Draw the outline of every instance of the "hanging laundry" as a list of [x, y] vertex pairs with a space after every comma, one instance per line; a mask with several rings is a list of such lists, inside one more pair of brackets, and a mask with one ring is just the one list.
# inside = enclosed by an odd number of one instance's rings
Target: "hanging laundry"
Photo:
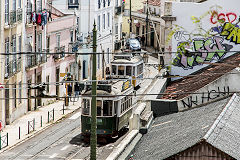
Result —
[[40, 25], [41, 25], [42, 19], [41, 20], [41, 16], [40, 12], [37, 16], [37, 24]]
[[34, 11], [32, 14], [32, 22], [35, 23], [36, 23], [36, 13]]
[[47, 12], [43, 12], [42, 17], [43, 17], [42, 20], [43, 20], [42, 24], [45, 25], [47, 24]]

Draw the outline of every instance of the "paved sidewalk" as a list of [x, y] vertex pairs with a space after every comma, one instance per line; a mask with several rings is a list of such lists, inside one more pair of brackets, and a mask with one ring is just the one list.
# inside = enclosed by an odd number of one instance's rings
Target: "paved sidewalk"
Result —
[[[42, 131], [65, 116], [70, 113], [71, 113], [77, 109], [80, 108], [80, 100], [79, 98], [78, 102], [71, 102], [70, 101], [69, 106], [65, 106], [64, 115], [63, 112], [63, 107], [64, 101], [58, 101], [52, 104], [45, 106], [39, 108], [35, 111], [28, 112], [28, 113], [15, 121], [10, 125], [8, 125], [4, 128], [3, 129], [1, 133], [2, 139], [2, 148], [0, 151], [0, 153], [14, 146], [19, 143], [20, 143], [33, 136], [41, 131]], [[6, 146], [6, 136], [8, 133], [8, 146]], [[20, 128], [20, 140], [19, 137], [19, 126]], [[54, 121], [53, 118], [53, 109], [54, 111]], [[29, 124], [29, 130], [28, 127], [28, 122]], [[42, 118], [42, 122], [41, 124], [41, 120]], [[33, 123], [35, 120], [35, 124]]]

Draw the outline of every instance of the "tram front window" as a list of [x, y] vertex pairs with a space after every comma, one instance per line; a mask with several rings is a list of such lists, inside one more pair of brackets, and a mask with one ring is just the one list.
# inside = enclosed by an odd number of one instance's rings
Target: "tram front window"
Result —
[[103, 116], [112, 116], [112, 101], [106, 100], [108, 101], [103, 101]]
[[86, 99], [84, 99], [83, 102], [83, 114], [85, 115], [89, 115], [90, 107], [90, 100]]
[[118, 66], [118, 75], [124, 75], [124, 66]]
[[97, 100], [97, 116], [101, 116], [102, 114], [101, 115], [102, 109], [102, 101], [101, 100]]
[[126, 69], [126, 75], [131, 76], [132, 72], [132, 67], [131, 66], [127, 66]]
[[114, 65], [112, 65], [112, 71], [113, 75], [116, 75], [117, 68], [116, 70], [117, 67]]

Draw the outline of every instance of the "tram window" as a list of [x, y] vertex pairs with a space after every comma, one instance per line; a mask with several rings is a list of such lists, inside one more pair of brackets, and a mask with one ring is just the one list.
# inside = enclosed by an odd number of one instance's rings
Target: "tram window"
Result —
[[86, 99], [84, 99], [83, 102], [83, 114], [85, 115], [89, 115], [90, 107], [90, 100]]
[[116, 70], [117, 66], [113, 65], [112, 66], [112, 71], [113, 75], [116, 75], [117, 68]]
[[143, 70], [143, 64], [141, 64], [137, 66], [137, 73], [138, 75], [142, 74]]
[[132, 70], [132, 67], [130, 66], [126, 66], [126, 75], [131, 76], [132, 72], [131, 74]]
[[122, 66], [118, 66], [118, 75], [124, 75], [124, 68], [126, 67]]
[[135, 73], [135, 67], [133, 67], [133, 76], [137, 75]]
[[99, 100], [97, 102], [97, 116], [101, 116], [102, 114], [101, 115], [102, 109], [102, 102], [103, 101]]
[[103, 116], [112, 116], [112, 101], [103, 101]]
[[118, 102], [119, 101], [115, 101], [114, 104], [114, 114], [117, 115]]

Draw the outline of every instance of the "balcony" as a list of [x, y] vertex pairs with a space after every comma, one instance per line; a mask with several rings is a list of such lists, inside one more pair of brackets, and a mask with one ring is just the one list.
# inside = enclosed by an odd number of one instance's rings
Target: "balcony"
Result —
[[54, 60], [58, 60], [64, 57], [65, 57], [65, 46], [60, 46], [62, 47], [55, 47], [55, 53], [57, 53], [53, 55]]
[[45, 54], [38, 54], [36, 55], [28, 55], [27, 58], [27, 68], [30, 69], [28, 68], [32, 68], [34, 67], [42, 64], [46, 62], [47, 62], [47, 55]]
[[18, 72], [22, 71], [21, 70], [21, 58], [20, 58], [16, 61], [17, 60], [13, 60], [9, 62], [8, 63], [5, 67], [5, 74], [4, 78], [7, 79], [12, 76]]
[[10, 24], [12, 24], [16, 23], [16, 17], [17, 13], [16, 15], [16, 10], [12, 10], [10, 13]]
[[22, 21], [22, 9], [18, 9], [17, 12], [17, 21], [20, 22]]

